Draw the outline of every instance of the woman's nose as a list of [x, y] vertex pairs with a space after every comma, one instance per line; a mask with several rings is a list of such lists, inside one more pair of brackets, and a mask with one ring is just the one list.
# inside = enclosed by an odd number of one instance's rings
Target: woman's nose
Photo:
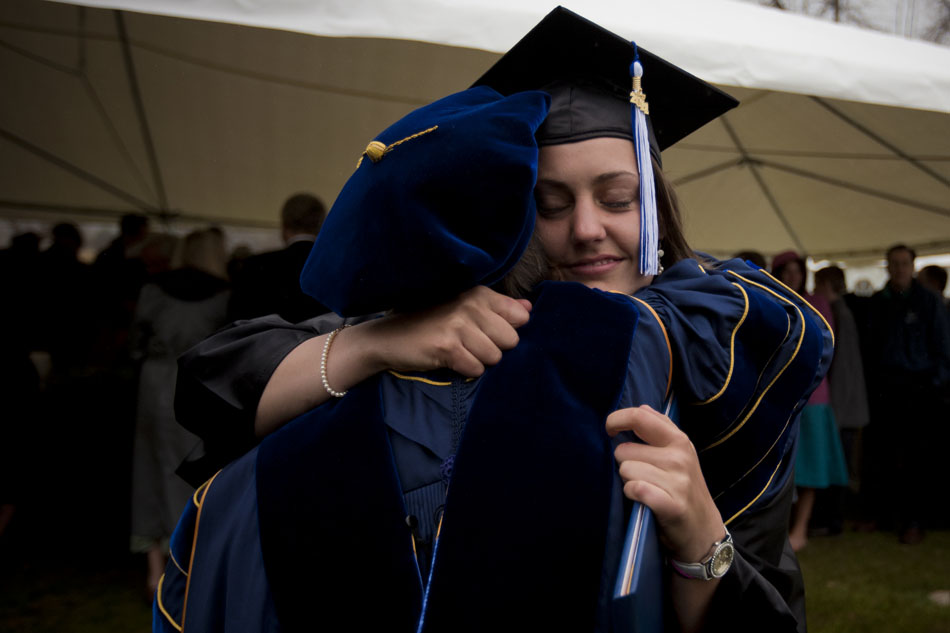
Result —
[[572, 238], [578, 242], [598, 241], [605, 237], [606, 233], [601, 212], [591, 200], [576, 200], [571, 220]]

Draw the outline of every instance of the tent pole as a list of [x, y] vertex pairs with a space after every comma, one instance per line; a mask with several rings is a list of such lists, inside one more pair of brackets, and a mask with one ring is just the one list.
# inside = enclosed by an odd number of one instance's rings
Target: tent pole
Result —
[[141, 213], [141, 209], [135, 208], [118, 209], [51, 203], [42, 203], [21, 201], [5, 199], [0, 199], [0, 208], [21, 211], [43, 212], [96, 217], [110, 217], [119, 218], [124, 215], [132, 213]]
[[75, 176], [135, 206], [144, 211], [154, 211], [154, 206], [96, 176], [65, 160], [27, 141], [5, 129], [0, 128], [0, 137], [4, 138], [14, 144], [65, 170]]
[[900, 158], [939, 182], [950, 188], [950, 180], [901, 150], [872, 131], [836, 108], [825, 100], [819, 97], [812, 97], [810, 98], [846, 123], [850, 125], [869, 138], [881, 145]]
[[797, 168], [767, 161], [758, 160], [757, 162], [761, 165], [802, 177], [814, 180], [838, 187], [886, 200], [946, 217], [950, 217], [950, 208], [945, 208], [923, 202], [917, 201], [883, 191], [873, 189]]
[[128, 37], [122, 12], [117, 10], [114, 13], [132, 97], [137, 112], [144, 144], [151, 168], [159, 201], [160, 210], [168, 211], [167, 198], [157, 158], [145, 111], [144, 105], [138, 83]]
[[119, 151], [144, 191], [149, 191], [150, 188], [128, 149], [125, 145], [120, 135], [93, 86], [87, 73], [87, 53], [86, 8], [79, 5], [77, 19], [77, 68], [76, 73], [103, 122], [106, 126]]
[[741, 165], [745, 162], [741, 158], [727, 161], [699, 171], [681, 177], [672, 181], [672, 184], [677, 187], [715, 174]]
[[750, 157], [730, 123], [726, 115], [719, 118], [743, 159], [741, 162], [747, 166], [763, 194], [794, 243], [798, 252], [802, 254], [806, 252], [803, 244], [791, 225], [771, 191], [765, 182], [759, 170], [760, 162]]

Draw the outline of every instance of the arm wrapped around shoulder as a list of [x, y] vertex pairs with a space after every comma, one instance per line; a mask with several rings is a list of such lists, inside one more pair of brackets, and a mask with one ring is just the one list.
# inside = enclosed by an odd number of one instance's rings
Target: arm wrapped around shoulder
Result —
[[183, 354], [179, 359], [175, 399], [175, 415], [180, 424], [200, 437], [204, 443], [204, 456], [191, 455], [177, 473], [194, 485], [198, 485], [224, 465], [252, 448], [258, 441], [254, 431], [255, 416], [261, 395], [275, 369], [288, 353], [304, 341], [336, 328], [343, 323], [343, 319], [331, 313], [296, 324], [292, 324], [274, 315], [238, 322], [219, 331]]

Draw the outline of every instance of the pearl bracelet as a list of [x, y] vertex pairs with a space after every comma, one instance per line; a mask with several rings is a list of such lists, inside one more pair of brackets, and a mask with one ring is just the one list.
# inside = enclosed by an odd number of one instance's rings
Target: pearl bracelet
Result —
[[346, 395], [347, 391], [345, 390], [341, 392], [333, 389], [330, 385], [327, 378], [327, 361], [330, 348], [333, 341], [338, 333], [349, 326], [349, 324], [346, 324], [334, 330], [328, 335], [323, 348], [320, 365], [320, 374], [323, 387], [330, 396], [337, 398], [341, 398]]

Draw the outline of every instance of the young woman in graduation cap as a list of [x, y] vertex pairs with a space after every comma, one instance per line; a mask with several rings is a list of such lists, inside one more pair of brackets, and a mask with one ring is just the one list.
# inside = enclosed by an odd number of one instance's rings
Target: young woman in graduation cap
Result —
[[[156, 604], [155, 627], [238, 630], [354, 629], [415, 630], [643, 630], [658, 626], [675, 629], [805, 630], [801, 575], [786, 541], [791, 484], [788, 454], [794, 442], [796, 413], [830, 362], [830, 332], [800, 298], [764, 274], [739, 262], [719, 263], [694, 257], [681, 233], [674, 199], [659, 171], [659, 151], [735, 104], [728, 96], [641, 50], [611, 34], [565, 10], [555, 10], [473, 88], [411, 113], [371, 142], [328, 219], [302, 277], [303, 288], [343, 316], [398, 310], [373, 320], [324, 317], [293, 326], [271, 318], [241, 324], [210, 339], [183, 358], [176, 404], [180, 420], [206, 438], [210, 463], [234, 457], [266, 434], [266, 440], [201, 486], [173, 538], [172, 559]], [[627, 498], [654, 510], [668, 561], [665, 598], [644, 607], [631, 586], [618, 587]], [[579, 283], [543, 283], [529, 303], [489, 290], [522, 256], [533, 234], [555, 279]], [[681, 430], [659, 410], [673, 392], [681, 405]], [[616, 98], [616, 86], [642, 71], [643, 85]]]

